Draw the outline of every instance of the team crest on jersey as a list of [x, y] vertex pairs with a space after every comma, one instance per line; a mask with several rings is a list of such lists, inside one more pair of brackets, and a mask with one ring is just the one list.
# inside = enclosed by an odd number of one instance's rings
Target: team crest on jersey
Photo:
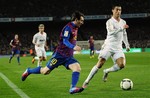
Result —
[[65, 38], [66, 36], [67, 38], [69, 31], [65, 31], [64, 34]]

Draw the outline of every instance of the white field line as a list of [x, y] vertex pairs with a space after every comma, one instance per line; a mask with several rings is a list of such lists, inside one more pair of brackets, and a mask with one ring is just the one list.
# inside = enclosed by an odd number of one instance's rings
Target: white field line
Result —
[[0, 76], [8, 85], [9, 86], [22, 98], [31, 98], [26, 94], [19, 88], [12, 82], [2, 73], [0, 71]]

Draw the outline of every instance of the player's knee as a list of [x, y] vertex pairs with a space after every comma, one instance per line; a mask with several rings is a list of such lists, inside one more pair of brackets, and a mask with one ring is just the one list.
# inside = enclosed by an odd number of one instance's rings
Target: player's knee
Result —
[[42, 68], [41, 70], [41, 74], [46, 75], [50, 73], [50, 70], [47, 68]]
[[78, 67], [77, 70], [79, 73], [81, 71], [81, 67]]
[[80, 72], [81, 71], [81, 67], [77, 67], [72, 70], [75, 71]]
[[39, 60], [42, 61], [44, 59], [41, 57], [39, 57]]
[[125, 67], [125, 65], [126, 64], [122, 63], [117, 64], [119, 65], [120, 69], [121, 69]]
[[50, 73], [49, 71], [41, 71], [41, 74], [46, 75]]
[[46, 61], [47, 60], [44, 56], [43, 59], [43, 61]]

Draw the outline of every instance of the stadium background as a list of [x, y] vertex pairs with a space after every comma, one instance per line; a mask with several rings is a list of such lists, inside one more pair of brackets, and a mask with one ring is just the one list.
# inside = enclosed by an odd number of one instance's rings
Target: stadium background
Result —
[[[65, 98], [125, 98], [149, 98], [150, 94], [150, 84], [149, 86], [150, 80], [149, 76], [150, 68], [149, 69], [150, 62], [150, 52], [144, 52], [145, 50], [149, 51], [150, 45], [150, 0], [24, 0], [0, 0], [0, 98]], [[92, 35], [94, 36], [95, 40], [104, 40], [106, 36], [106, 30], [105, 23], [111, 14], [111, 6], [116, 3], [121, 5], [123, 9], [122, 14], [126, 14], [124, 20], [125, 19], [130, 27], [127, 31], [130, 44], [131, 48], [141, 48], [143, 52], [139, 53], [126, 53], [127, 63], [125, 69], [109, 75], [109, 80], [105, 83], [101, 80], [103, 73], [103, 69], [110, 67], [114, 63], [109, 59], [103, 68], [99, 70], [98, 74], [94, 77], [89, 86], [86, 90], [80, 94], [70, 95], [68, 92], [71, 80], [71, 71], [66, 71], [65, 67], [59, 66], [61, 67], [55, 69], [51, 74], [46, 76], [40, 75], [31, 75], [26, 81], [22, 82], [21, 79], [21, 75], [27, 67], [35, 68], [37, 63], [31, 65], [32, 56], [21, 57], [21, 65], [18, 65], [15, 56], [10, 64], [8, 62], [9, 56], [2, 57], [5, 55], [9, 55], [11, 51], [9, 44], [10, 40], [14, 37], [14, 34], [19, 34], [20, 38], [22, 44], [21, 49], [23, 53], [29, 51], [29, 49], [34, 48], [32, 43], [31, 43], [33, 35], [38, 31], [38, 25], [41, 23], [45, 24], [47, 33], [49, 38], [47, 42], [48, 42], [49, 47], [52, 39], [54, 46], [57, 42], [58, 38], [60, 32], [62, 28], [69, 20], [69, 16], [76, 10], [83, 12], [86, 16], [91, 15], [85, 20], [85, 24], [80, 28], [78, 36], [78, 41], [87, 41], [89, 36]], [[75, 58], [80, 62], [82, 70], [80, 75], [80, 79], [77, 86], [81, 86], [84, 81], [89, 73], [91, 69], [97, 61], [98, 56], [96, 53], [95, 58], [91, 59], [89, 58], [89, 54], [85, 55], [75, 55]], [[128, 78], [132, 80], [134, 85], [133, 89], [129, 91], [122, 91], [119, 85], [120, 81], [124, 78]], [[14, 91], [20, 89], [30, 97], [20, 97], [24, 94], [19, 94]], [[17, 86], [13, 88], [11, 82]], [[43, 62], [44, 67], [47, 62]], [[52, 56], [48, 56], [48, 60], [49, 58]], [[7, 78], [10, 80], [8, 82]]]
[[[33, 35], [37, 32], [38, 32], [38, 28], [37, 27], [39, 23], [43, 23], [46, 27], [46, 31], [48, 35], [48, 39], [47, 42], [49, 46], [49, 49], [52, 50], [57, 44], [59, 33], [60, 33], [62, 28], [70, 19], [71, 14], [76, 10], [83, 12], [86, 16], [90, 16], [90, 18], [85, 20], [85, 21], [84, 25], [80, 28], [78, 36], [78, 41], [87, 41], [90, 35], [93, 35], [95, 40], [104, 40], [106, 37], [106, 31], [105, 24], [106, 20], [110, 17], [111, 13], [111, 6], [116, 3], [121, 5], [123, 10], [122, 14], [126, 14], [125, 19], [130, 27], [127, 31], [128, 33], [128, 37], [130, 44], [131, 48], [150, 48], [150, 27], [149, 29], [150, 21], [150, 1], [148, 0], [137, 0], [136, 2], [128, 0], [93, 0], [95, 1], [89, 0], [62, 0], [64, 1], [56, 0], [43, 0], [45, 1], [39, 0], [27, 0], [23, 2], [16, 0], [6, 2], [5, 0], [0, 0], [0, 38], [1, 42], [0, 47], [0, 54], [10, 54], [11, 52], [9, 44], [10, 40], [14, 37], [14, 34], [18, 33], [22, 44], [21, 48], [23, 52], [21, 53], [28, 53], [29, 49], [33, 49], [33, 44], [31, 43]], [[53, 19], [47, 22], [45, 18], [42, 17], [50, 17]], [[22, 20], [18, 22], [16, 18], [21, 18], [23, 19]], [[95, 18], [95, 16], [99, 16], [97, 15], [101, 15], [102, 17]]]

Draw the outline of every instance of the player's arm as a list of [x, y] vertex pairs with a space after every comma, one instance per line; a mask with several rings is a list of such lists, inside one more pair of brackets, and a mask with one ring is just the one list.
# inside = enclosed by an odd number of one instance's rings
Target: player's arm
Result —
[[17, 46], [13, 45], [13, 40], [10, 41], [10, 46], [15, 47]]
[[123, 41], [126, 47], [126, 51], [130, 51], [130, 46], [128, 40], [127, 33], [125, 29], [123, 32]]
[[106, 23], [106, 27], [107, 31], [110, 35], [114, 35], [121, 31], [122, 31], [127, 28], [128, 28], [128, 25], [125, 24], [123, 27], [115, 28], [112, 22], [111, 21], [107, 21]]
[[23, 46], [22, 45], [19, 39], [19, 46]]
[[46, 50], [48, 50], [47, 41], [47, 35], [46, 33], [46, 38], [45, 45], [44, 46]]
[[36, 44], [37, 38], [35, 34], [33, 37], [32, 43], [37, 46], [39, 47], [40, 46]]
[[64, 44], [69, 48], [73, 49], [77, 51], [80, 51], [81, 49], [79, 46], [71, 44], [69, 41], [70, 36], [71, 32], [71, 31], [70, 27], [66, 27], [63, 32], [63, 44]]

